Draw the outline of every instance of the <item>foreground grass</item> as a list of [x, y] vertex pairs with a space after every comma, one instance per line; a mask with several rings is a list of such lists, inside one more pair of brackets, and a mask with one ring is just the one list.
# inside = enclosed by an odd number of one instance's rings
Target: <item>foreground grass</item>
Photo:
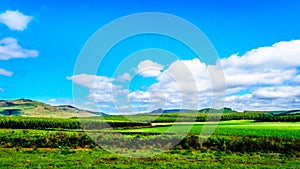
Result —
[[280, 154], [270, 153], [251, 153], [249, 154], [221, 152], [209, 150], [206, 152], [183, 150], [173, 150], [153, 157], [140, 159], [136, 158], [131, 158], [121, 157], [101, 149], [87, 150], [28, 150], [22, 149], [18, 150], [10, 149], [0, 149], [1, 154], [0, 159], [0, 168], [296, 168], [300, 165], [300, 161], [299, 157], [288, 157]]
[[[86, 133], [83, 130], [76, 127], [60, 128], [26, 129], [0, 129], [0, 168], [175, 168], [285, 168], [297, 168], [300, 164], [299, 146], [300, 132], [300, 122], [256, 122], [249, 120], [239, 120], [237, 121], [222, 121], [216, 127], [215, 122], [199, 122], [192, 124], [187, 122], [174, 124], [172, 123], [156, 123], [153, 127], [145, 126], [129, 126], [117, 129], [122, 132], [127, 134], [122, 137], [113, 134], [107, 129], [95, 131], [96, 136], [101, 142], [108, 143], [113, 146], [112, 149], [117, 149], [128, 154], [126, 147], [136, 146], [136, 141], [126, 138], [130, 136], [136, 138], [144, 143], [149, 146], [141, 149], [149, 151], [164, 148], [164, 144], [157, 144], [157, 142], [162, 143], [168, 143], [177, 139], [176, 135], [170, 134], [159, 138], [159, 141], [153, 138], [152, 132], [158, 134], [163, 132], [178, 133], [185, 131], [189, 131], [189, 135], [181, 141], [179, 145], [172, 150], [154, 157], [141, 159], [121, 157], [98, 148], [95, 144], [86, 134], [88, 133], [92, 134], [94, 131], [90, 131]], [[212, 137], [202, 144], [198, 144], [198, 137], [204, 127], [212, 128], [217, 127]], [[46, 119], [49, 124], [60, 122], [59, 120], [53, 119]], [[71, 123], [65, 126], [70, 126]]]

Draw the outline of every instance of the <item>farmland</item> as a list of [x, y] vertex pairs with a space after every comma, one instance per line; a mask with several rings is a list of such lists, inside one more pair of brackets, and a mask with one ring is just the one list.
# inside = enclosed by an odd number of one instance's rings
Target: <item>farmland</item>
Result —
[[[234, 136], [244, 136], [265, 137], [288, 138], [300, 139], [300, 122], [277, 122], [279, 123], [271, 122], [256, 122], [245, 120], [247, 121], [230, 121], [220, 122], [217, 127], [213, 134], [213, 135]], [[172, 131], [167, 131], [170, 127], [168, 123], [163, 123], [153, 127], [148, 128], [132, 129], [124, 130], [122, 131], [133, 132], [159, 133], [166, 132], [176, 132], [185, 131], [184, 127], [185, 128], [191, 128], [190, 134], [201, 134], [203, 126], [207, 124], [206, 122], [191, 124], [184, 124], [184, 123], [172, 125], [173, 127]]]
[[[143, 116], [127, 117], [120, 118], [111, 116], [106, 120], [118, 133], [111, 132], [111, 129], [103, 127], [104, 119], [100, 117], [78, 119], [74, 118], [69, 119], [53, 118], [19, 117], [1, 117], [0, 122], [1, 128], [0, 133], [1, 155], [0, 159], [1, 163], [1, 167], [32, 167], [36, 168], [55, 167], [63, 167], [67, 168], [71, 166], [84, 167], [102, 167], [111, 168], [115, 167], [122, 168], [132, 167], [136, 168], [145, 167], [158, 167], [163, 168], [173, 166], [180, 168], [212, 168], [216, 167], [243, 168], [271, 168], [279, 165], [283, 168], [299, 166], [300, 130], [300, 122], [258, 122], [254, 120], [235, 120], [216, 122], [178, 122], [174, 123], [164, 122], [159, 123], [135, 122], [129, 121], [134, 119], [140, 122]], [[158, 154], [155, 156], [141, 159], [124, 157], [118, 155], [124, 155], [124, 149], [128, 156], [131, 152], [133, 157], [140, 150], [150, 154]], [[211, 127], [217, 126], [215, 132], [208, 139], [200, 133], [204, 127]], [[183, 139], [176, 134], [191, 129]], [[168, 150], [168, 142], [178, 142], [178, 145]], [[95, 141], [101, 145], [111, 144], [114, 147], [102, 149]], [[86, 126], [90, 126], [90, 130], [84, 130], [80, 122], [87, 124]], [[161, 137], [159, 135], [164, 132], [168, 134]], [[97, 134], [93, 139], [93, 133], [97, 130]], [[144, 146], [138, 147], [140, 141]], [[136, 148], [132, 152], [132, 145]], [[138, 138], [134, 141], [130, 138]], [[199, 142], [202, 138], [204, 142]], [[168, 130], [172, 126], [172, 130]], [[162, 144], [155, 144], [158, 142]]]
[[[253, 111], [239, 112], [230, 109], [218, 110], [212, 110], [210, 114], [207, 109], [197, 111], [179, 112], [169, 112], [161, 114], [119, 115], [112, 116], [92, 114], [93, 116], [83, 117], [69, 116], [57, 119], [57, 114], [66, 111], [70, 115], [85, 111], [68, 106], [53, 107], [42, 103], [25, 100], [10, 102], [3, 102], [1, 108], [2, 116], [0, 116], [0, 168], [7, 168], [88, 168], [168, 168], [172, 167], [181, 168], [296, 168], [300, 163], [300, 128], [299, 111], [269, 112], [257, 112]], [[18, 114], [10, 115], [4, 114], [18, 109]], [[45, 115], [39, 116], [40, 109], [46, 110]]]

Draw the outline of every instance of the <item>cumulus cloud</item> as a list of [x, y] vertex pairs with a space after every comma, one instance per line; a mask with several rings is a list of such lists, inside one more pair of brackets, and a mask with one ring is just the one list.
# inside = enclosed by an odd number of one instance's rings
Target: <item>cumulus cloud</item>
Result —
[[[166, 97], [162, 97], [160, 101], [165, 103], [165, 108], [182, 108], [197, 109], [199, 106], [199, 96], [201, 95], [204, 97], [208, 96], [203, 92], [211, 90], [212, 86], [210, 80], [209, 73], [205, 70], [207, 66], [197, 58], [190, 60], [175, 61], [164, 71], [157, 77], [157, 83], [155, 83], [149, 87], [148, 91], [152, 93], [152, 94], [158, 91], [162, 93]], [[159, 98], [156, 98], [157, 102], [159, 101]]]
[[70, 76], [66, 77], [68, 80], [72, 80], [75, 83], [82, 86], [86, 87], [90, 89], [96, 88], [96, 87], [101, 85], [102, 84], [110, 84], [113, 80], [113, 78], [111, 78], [104, 76], [100, 76], [85, 74], [79, 74], [81, 75], [76, 75], [69, 77]]
[[[38, 55], [38, 51], [34, 50], [30, 50], [22, 48], [17, 42], [17, 40], [13, 38], [5, 38], [0, 40], [0, 60], [8, 60], [14, 58], [22, 58], [33, 57], [37, 57]], [[6, 70], [2, 68], [0, 68], [0, 75], [11, 77], [13, 74], [13, 72], [11, 71]], [[2, 88], [2, 92], [4, 91]]]
[[[280, 90], [286, 91], [287, 88], [292, 88], [294, 89], [295, 87], [280, 86], [278, 90], [278, 88], [274, 87], [265, 89], [259, 89], [250, 94], [234, 95], [225, 97], [226, 102], [226, 104], [225, 102], [226, 107], [230, 107], [240, 111], [249, 110], [279, 110], [294, 109], [298, 109], [299, 107], [298, 106], [300, 103], [299, 95], [299, 91], [293, 94], [293, 90], [291, 90], [287, 91], [287, 94], [281, 92], [283, 91]], [[297, 86], [295, 90], [299, 90], [298, 88]]]
[[270, 87], [263, 87], [253, 91], [253, 95], [258, 98], [263, 99], [273, 99], [290, 98], [300, 98], [300, 86], [279, 86], [273, 87], [274, 86]]
[[[80, 75], [76, 75], [69, 77], [65, 77], [69, 80], [72, 80], [72, 82], [81, 86], [85, 87], [89, 89], [89, 92], [87, 96], [82, 102], [87, 102], [86, 98], [87, 99], [93, 103], [99, 104], [97, 106], [91, 105], [88, 106], [90, 110], [98, 111], [97, 108], [104, 108], [108, 114], [116, 111], [113, 105], [118, 103], [120, 101], [119, 96], [127, 96], [128, 92], [128, 90], [119, 85], [114, 84], [112, 83], [118, 79], [115, 79], [104, 76], [102, 76], [83, 74], [78, 74]], [[81, 104], [80, 107], [85, 107], [88, 105], [84, 104]], [[126, 102], [126, 97], [125, 100]], [[102, 106], [105, 105], [104, 107]]]
[[118, 76], [117, 80], [122, 81], [120, 82], [130, 81], [131, 79], [131, 75], [129, 73], [125, 73], [122, 75]]
[[254, 85], [276, 85], [281, 84], [286, 81], [289, 81], [294, 78], [297, 73], [297, 69], [300, 65], [300, 40], [294, 40], [290, 41], [284, 41], [276, 43], [269, 47], [261, 47], [250, 51], [241, 56], [235, 54], [227, 58], [221, 59], [221, 64], [223, 65], [226, 78], [226, 83], [228, 87], [240, 87]]
[[26, 29], [28, 24], [33, 18], [32, 16], [28, 16], [23, 14], [17, 10], [18, 11], [12, 11], [8, 10], [1, 14], [0, 15], [0, 22], [1, 22], [9, 27], [9, 29], [14, 30], [22, 31]]
[[267, 47], [262, 47], [246, 52], [243, 56], [239, 56], [235, 54], [226, 59], [222, 59], [222, 63], [226, 66], [229, 65], [233, 67], [248, 68], [254, 69], [258, 67], [266, 67], [264, 66], [275, 68], [284, 68], [295, 67], [299, 66], [300, 62], [299, 54], [300, 52], [299, 45], [300, 47], [300, 40], [293, 40], [291, 41], [283, 41], [276, 43], [271, 46]]
[[12, 76], [13, 74], [13, 72], [5, 70], [5, 69], [0, 68], [0, 75], [8, 76]]
[[136, 73], [144, 77], [156, 77], [161, 74], [161, 72], [163, 68], [163, 66], [150, 60], [146, 60], [139, 63], [139, 64], [136, 70]]
[[[115, 81], [120, 80], [120, 77], [130, 77], [130, 74], [124, 74], [115, 79], [103, 76], [99, 76], [84, 74], [76, 75], [66, 78], [73, 81], [73, 82], [89, 89], [89, 93], [88, 98], [93, 100], [97, 103], [105, 105], [110, 104], [116, 107], [116, 110], [124, 112], [139, 112], [152, 111], [153, 109], [162, 108], [166, 109], [171, 108], [186, 108], [195, 109], [199, 108], [198, 100], [199, 92], [208, 91], [211, 87], [209, 75], [205, 70], [206, 64], [201, 63], [199, 59], [192, 59], [194, 60], [177, 61], [173, 62], [166, 70], [155, 74], [157, 82], [153, 84], [144, 91], [139, 90], [131, 91], [123, 88], [123, 86], [114, 84]], [[159, 66], [153, 62], [143, 61], [138, 65], [138, 69], [142, 70], [141, 65], [155, 65], [160, 71], [163, 66]], [[204, 104], [209, 104], [208, 98]], [[149, 66], [142, 66], [144, 68], [149, 68]], [[207, 94], [207, 96], [202, 93], [203, 96], [209, 97]], [[145, 76], [150, 76], [150, 73]], [[119, 98], [123, 96], [123, 99]]]
[[296, 84], [300, 84], [300, 75], [299, 74], [294, 78], [293, 82], [298, 83]]
[[[93, 95], [95, 100], [99, 103], [101, 102], [105, 105], [111, 105], [105, 107], [125, 112], [150, 111], [157, 108], [161, 108], [165, 109], [172, 108], [185, 108], [196, 109], [206, 107], [211, 107], [213, 101], [216, 97], [213, 92], [218, 93], [222, 93], [222, 76], [225, 75], [226, 83], [226, 89], [225, 106], [241, 111], [246, 110], [269, 110], [292, 109], [300, 108], [300, 77], [299, 73], [300, 61], [300, 40], [293, 40], [285, 42], [278, 42], [271, 46], [254, 49], [240, 56], [235, 54], [227, 58], [220, 59], [215, 65], [208, 65], [202, 62], [197, 58], [189, 60], [179, 60], [172, 63], [163, 70], [163, 66], [149, 60], [141, 62], [137, 67], [136, 72], [144, 77], [155, 77], [156, 81], [148, 87], [142, 90], [129, 91], [120, 86], [113, 84], [117, 80], [130, 80], [130, 74], [124, 74], [115, 79], [103, 76], [83, 75], [77, 75], [68, 78], [74, 82], [90, 89], [89, 99]], [[125, 96], [123, 100], [118, 99], [121, 96]], [[117, 101], [117, 108], [114, 107]]]
[[[259, 110], [274, 110], [299, 108], [299, 97], [300, 99], [299, 90], [299, 81], [300, 53], [300, 40], [293, 40], [291, 41], [284, 41], [276, 43], [274, 45], [267, 47], [261, 47], [250, 51], [241, 56], [235, 54], [227, 58], [222, 59], [221, 62], [224, 67], [224, 71], [226, 79], [227, 91], [231, 90], [231, 96], [226, 97], [227, 103], [226, 101], [227, 106], [240, 110], [250, 109]], [[237, 92], [248, 89], [249, 94], [240, 94]]]
[[[0, 60], [8, 60], [14, 58], [20, 58], [37, 57], [38, 55], [38, 51], [25, 49], [21, 46], [20, 46], [15, 38], [8, 37], [0, 40]], [[33, 18], [34, 17], [25, 15], [18, 11], [13, 11], [7, 10], [7, 11], [1, 14], [0, 15], [0, 22], [8, 26], [11, 30], [15, 30], [22, 31], [26, 29], [28, 24]], [[12, 76], [13, 72], [0, 68], [0, 75], [8, 76]], [[0, 88], [2, 92], [4, 91], [4, 90]]]
[[109, 78], [104, 76], [100, 76], [84, 74], [79, 74], [81, 75], [76, 75], [69, 77], [66, 78], [69, 80], [70, 80], [74, 81], [72, 82], [85, 87], [89, 89], [89, 93], [88, 97], [93, 100], [99, 102], [113, 102], [112, 90], [113, 88], [115, 89], [117, 87], [112, 84], [113, 78]]
[[38, 55], [38, 51], [34, 50], [25, 49], [19, 45], [16, 39], [12, 38], [8, 37], [10, 38], [5, 38], [0, 40], [0, 60], [8, 60], [14, 58], [20, 58], [37, 57]]

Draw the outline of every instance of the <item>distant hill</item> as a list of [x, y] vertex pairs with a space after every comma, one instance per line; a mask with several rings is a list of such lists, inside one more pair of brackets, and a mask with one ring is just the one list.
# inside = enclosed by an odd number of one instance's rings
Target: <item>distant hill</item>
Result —
[[220, 109], [206, 108], [198, 110], [186, 109], [170, 109], [164, 110], [160, 108], [152, 111], [148, 114], [156, 114], [171, 113], [188, 112], [194, 112], [207, 113], [211, 112], [210, 113], [218, 112], [222, 111], [224, 113], [232, 113], [237, 112], [237, 111], [230, 109], [232, 108], [228, 108], [224, 107], [226, 108]]
[[[78, 115], [86, 117], [91, 116], [110, 116], [102, 112], [95, 112], [87, 110], [80, 109], [76, 107], [69, 105], [62, 105], [54, 106], [44, 103], [27, 99], [19, 99], [17, 100], [0, 100], [0, 116], [26, 116], [49, 117], [77, 117]], [[150, 114], [157, 115], [169, 113], [191, 112], [208, 113], [221, 113], [219, 112], [228, 113], [238, 113], [236, 111], [230, 108], [224, 107], [226, 108], [220, 109], [206, 108], [198, 110], [184, 109], [169, 109], [165, 110], [160, 108], [161, 109], [154, 110], [148, 113], [142, 113], [145, 114]], [[250, 111], [238, 112], [240, 113], [245, 113], [262, 112], [269, 113], [276, 116], [300, 114], [300, 110], [294, 110], [272, 111]]]
[[230, 108], [225, 107], [222, 109], [207, 108], [201, 109], [197, 112], [206, 113], [211, 112], [212, 113], [217, 112], [221, 112], [222, 110], [222, 113], [234, 113], [239, 112]]
[[159, 109], [151, 111], [150, 114], [157, 114], [168, 113], [172, 113], [185, 112], [192, 111], [194, 110], [184, 109], [172, 109], [164, 110], [160, 108]]
[[300, 110], [288, 110], [286, 111], [275, 111], [269, 112], [273, 115], [287, 115], [300, 114]]
[[74, 117], [78, 115], [79, 114], [82, 116], [89, 116], [104, 115], [102, 116], [108, 115], [101, 112], [94, 112], [86, 110], [83, 110], [70, 105], [64, 105], [54, 106], [44, 103], [27, 99], [19, 99], [17, 100], [0, 100], [0, 115], [9, 116], [13, 115], [24, 116], [29, 116], [50, 117]]

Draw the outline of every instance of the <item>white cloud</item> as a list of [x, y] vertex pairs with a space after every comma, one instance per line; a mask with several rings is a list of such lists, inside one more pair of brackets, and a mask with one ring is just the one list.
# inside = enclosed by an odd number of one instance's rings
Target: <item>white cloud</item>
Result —
[[37, 57], [38, 55], [38, 51], [34, 50], [31, 50], [25, 49], [18, 44], [16, 39], [12, 38], [5, 38], [0, 40], [0, 60], [8, 60], [14, 58], [20, 58]]
[[12, 76], [13, 74], [13, 72], [5, 70], [5, 69], [0, 68], [0, 75], [8, 76]]
[[[170, 64], [170, 66], [156, 77], [157, 82], [153, 84], [145, 91], [134, 91], [129, 94], [130, 101], [136, 104], [143, 104], [150, 111], [154, 109], [161, 108], [165, 109], [178, 108], [198, 109], [201, 103], [201, 106], [210, 105], [209, 96], [206, 92], [210, 91], [212, 87], [210, 80], [209, 74], [206, 70], [206, 65], [202, 63], [198, 58], [192, 60], [188, 60], [176, 61]], [[197, 97], [201, 95], [204, 98], [199, 105], [200, 98]]]
[[0, 92], [4, 92], [6, 91], [2, 88], [0, 88]]
[[70, 80], [74, 81], [72, 82], [77, 84], [88, 88], [89, 89], [89, 93], [88, 97], [93, 100], [97, 102], [113, 102], [112, 89], [116, 87], [112, 84], [113, 78], [109, 78], [104, 76], [100, 76], [84, 74], [79, 74], [81, 75], [75, 75], [71, 77], [67, 77], [68, 80]]
[[54, 98], [50, 99], [47, 101], [50, 103], [56, 103], [58, 101]]
[[148, 102], [150, 98], [150, 93], [148, 92], [137, 90], [138, 91], [134, 91], [128, 94], [128, 98], [133, 102]]
[[293, 82], [298, 83], [296, 84], [300, 84], [300, 75], [298, 75], [294, 78]]
[[118, 76], [117, 80], [122, 81], [120, 82], [130, 81], [131, 79], [131, 75], [129, 73], [125, 73], [122, 75]]
[[[155, 74], [157, 81], [144, 91], [138, 90], [134, 91], [130, 91], [123, 89], [123, 86], [113, 84], [115, 80], [120, 80], [120, 78], [115, 79], [103, 76], [97, 76], [84, 74], [67, 77], [67, 79], [71, 80], [75, 83], [88, 88], [89, 92], [88, 98], [99, 104], [105, 105], [110, 104], [114, 105], [117, 110], [124, 112], [129, 112], [130, 110], [133, 112], [140, 112], [151, 111], [158, 108], [168, 109], [173, 108], [180, 108], [197, 109], [200, 107], [198, 95], [203, 96], [201, 100], [201, 105], [208, 107], [211, 103], [211, 95], [204, 92], [210, 92], [211, 88], [211, 84], [209, 76], [205, 65], [197, 58], [192, 60], [176, 61], [171, 64], [165, 71]], [[140, 65], [145, 65], [145, 63], [154, 65], [156, 65], [144, 60]], [[126, 98], [121, 99], [118, 97], [122, 96]], [[159, 66], [159, 70], [161, 70], [163, 66]], [[140, 71], [143, 68], [139, 67]], [[149, 66], [145, 66], [146, 69]]]
[[26, 29], [28, 24], [33, 18], [32, 16], [28, 16], [23, 14], [17, 10], [18, 11], [12, 11], [8, 10], [1, 14], [0, 15], [0, 22], [1, 22], [8, 26], [11, 30], [15, 30], [22, 31]]
[[254, 85], [277, 85], [281, 84], [286, 81], [290, 81], [294, 78], [297, 73], [297, 69], [300, 65], [300, 40], [294, 40], [290, 41], [284, 41], [276, 43], [269, 47], [261, 47], [250, 51], [241, 56], [235, 54], [227, 58], [222, 59], [221, 62], [224, 68], [226, 79], [226, 83], [228, 87], [244, 87]]
[[[38, 51], [34, 50], [30, 50], [22, 48], [19, 44], [18, 46], [17, 40], [13, 38], [5, 38], [0, 40], [0, 60], [8, 60], [14, 58], [21, 58], [34, 57], [38, 56]], [[6, 70], [2, 68], [0, 68], [0, 75], [9, 76], [9, 77], [13, 75], [13, 72], [11, 71]], [[2, 92], [4, 91], [2, 88]]]
[[192, 60], [176, 61], [171, 64], [162, 74], [157, 77], [158, 82], [149, 87], [149, 91], [153, 93], [159, 90], [166, 98], [161, 99], [161, 102], [165, 102], [165, 108], [189, 108], [194, 109], [198, 107], [198, 101], [199, 91], [203, 91], [207, 90], [211, 87], [208, 80], [207, 72], [204, 70], [205, 64], [202, 64], [199, 59], [194, 59]]
[[113, 81], [113, 78], [111, 78], [104, 76], [100, 76], [84, 74], [79, 74], [81, 75], [76, 75], [69, 77], [65, 77], [69, 80], [71, 80], [75, 83], [88, 88], [94, 88], [101, 83], [109, 83]]
[[274, 87], [263, 87], [258, 89], [254, 91], [253, 90], [253, 95], [258, 98], [263, 99], [273, 99], [290, 98], [295, 98], [299, 97], [300, 99], [300, 86], [278, 86]]
[[228, 96], [224, 99], [229, 102], [233, 102], [239, 100], [249, 100], [254, 97], [253, 96], [252, 94], [246, 94], [244, 95], [238, 95]]
[[161, 72], [163, 68], [163, 66], [150, 60], [146, 60], [140, 63], [139, 64], [136, 70], [136, 73], [144, 77], [156, 77], [161, 74]]
[[[116, 79], [111, 78], [103, 76], [90, 75], [86, 74], [78, 74], [80, 75], [76, 75], [69, 77], [65, 77], [69, 80], [72, 80], [73, 82], [74, 83], [84, 87], [88, 88], [89, 90], [88, 96], [81, 101], [83, 103], [87, 102], [88, 99], [94, 103], [98, 104], [98, 106], [92, 106], [94, 105], [89, 106], [95, 111], [99, 111], [95, 108], [107, 108], [107, 106], [103, 107], [102, 105], [111, 105], [118, 104], [119, 100], [119, 96], [127, 96], [128, 92], [128, 90], [127, 89], [123, 89], [122, 86], [113, 84], [113, 83]], [[111, 106], [111, 109], [107, 109], [107, 111], [115, 111], [113, 106]], [[88, 106], [83, 104], [82, 105], [78, 105], [78, 106], [83, 107]], [[112, 112], [107, 112], [110, 113]]]
[[[241, 56], [236, 54], [220, 60], [224, 67], [225, 77], [226, 77], [227, 91], [231, 90], [232, 96], [226, 96], [226, 106], [239, 110], [251, 109], [258, 110], [274, 110], [298, 108], [300, 95], [299, 88], [299, 73], [298, 69], [300, 66], [300, 40], [293, 40], [291, 41], [284, 41], [276, 43], [274, 45], [267, 47], [261, 47], [250, 51]], [[250, 94], [240, 94], [237, 92], [247, 89]]]
[[[238, 110], [252, 109], [256, 110], [271, 109], [281, 109], [298, 108], [296, 102], [300, 100], [299, 90], [298, 90], [300, 82], [299, 68], [300, 66], [300, 40], [291, 40], [293, 41], [279, 42], [269, 47], [263, 47], [256, 49], [250, 51], [241, 56], [233, 55], [228, 58], [221, 59], [220, 62], [222, 65], [226, 80], [226, 94], [231, 96], [226, 96], [226, 106], [234, 108]], [[176, 61], [185, 63], [194, 76], [186, 76], [189, 74], [183, 71], [175, 62], [171, 64], [169, 68], [157, 77], [158, 83], [152, 85], [149, 89], [161, 90], [168, 94], [168, 95], [180, 92], [179, 83], [182, 86], [188, 86], [193, 83], [193, 79], [189, 79], [189, 77], [195, 77], [195, 82], [200, 93], [199, 98], [200, 102], [210, 100], [210, 90], [212, 85], [210, 79], [205, 71], [206, 70], [211, 73], [208, 75], [218, 75], [214, 71], [219, 69], [214, 65], [206, 65], [202, 63], [197, 59], [192, 60]], [[172, 78], [167, 76], [166, 72], [169, 72], [169, 69], [172, 69], [171, 73], [177, 77], [177, 81], [172, 80]], [[243, 90], [247, 90], [250, 93], [244, 94], [240, 94], [238, 93]], [[181, 94], [188, 95], [187, 91], [181, 90]], [[169, 97], [168, 98], [170, 101], [176, 97]], [[209, 105], [209, 103], [205, 103], [204, 105]]]
[[52, 98], [46, 101], [46, 103], [48, 103], [52, 105], [73, 105], [72, 100], [68, 98]]
[[285, 81], [291, 80], [295, 75], [297, 70], [293, 69], [289, 69], [291, 70], [285, 69], [279, 69], [271, 70], [273, 69], [266, 70], [262, 70], [262, 68], [259, 68], [255, 70], [245, 69], [236, 69], [235, 71], [229, 70], [233, 68], [225, 68], [224, 70], [227, 84], [226, 82], [228, 88], [241, 87], [248, 87], [252, 85], [277, 85], [281, 84]]
[[235, 54], [226, 59], [222, 59], [222, 65], [223, 63], [225, 68], [227, 66], [233, 67], [246, 68], [254, 69], [258, 67], [261, 68], [261, 67], [272, 68], [281, 68], [279, 69], [285, 68], [296, 67], [300, 65], [300, 56], [299, 58], [300, 50], [300, 40], [293, 40], [291, 41], [283, 41], [276, 43], [271, 46], [267, 47], [262, 47], [255, 49], [250, 50], [252, 51], [246, 52], [243, 56], [239, 56]]
[[[226, 100], [225, 106], [230, 107], [236, 110], [242, 111], [247, 110], [278, 110], [295, 109], [299, 109], [300, 102], [299, 87], [284, 86], [280, 86], [282, 87], [261, 88], [256, 91], [253, 92], [253, 94], [249, 94], [237, 95], [227, 96], [225, 100]], [[293, 93], [294, 88], [296, 90], [296, 93]], [[290, 90], [290, 88], [293, 88], [293, 90]]]
[[[115, 109], [114, 104], [116, 104], [118, 109], [124, 112], [137, 112], [150, 111], [157, 108], [169, 109], [170, 108], [187, 108], [194, 109], [206, 107], [210, 107], [214, 97], [212, 91], [214, 86], [214, 92], [222, 93], [222, 76], [224, 71], [226, 82], [226, 89], [225, 106], [238, 110], [278, 110], [285, 109], [300, 108], [300, 77], [299, 73], [300, 61], [300, 39], [286, 42], [280, 42], [268, 47], [263, 47], [249, 51], [240, 56], [236, 54], [219, 60], [216, 65], [207, 65], [198, 59], [176, 61], [172, 63], [163, 71], [163, 66], [148, 60], [141, 62], [135, 72], [145, 77], [156, 77], [157, 82], [142, 90], [130, 91], [123, 89], [123, 86], [114, 85], [115, 80], [123, 81], [132, 79], [130, 75], [126, 73], [116, 79], [103, 76], [83, 75], [78, 75], [67, 78], [80, 85], [90, 89], [89, 98], [94, 98], [97, 103], [102, 103], [108, 109]], [[119, 100], [120, 95], [125, 97]], [[211, 80], [212, 76], [215, 81]]]

